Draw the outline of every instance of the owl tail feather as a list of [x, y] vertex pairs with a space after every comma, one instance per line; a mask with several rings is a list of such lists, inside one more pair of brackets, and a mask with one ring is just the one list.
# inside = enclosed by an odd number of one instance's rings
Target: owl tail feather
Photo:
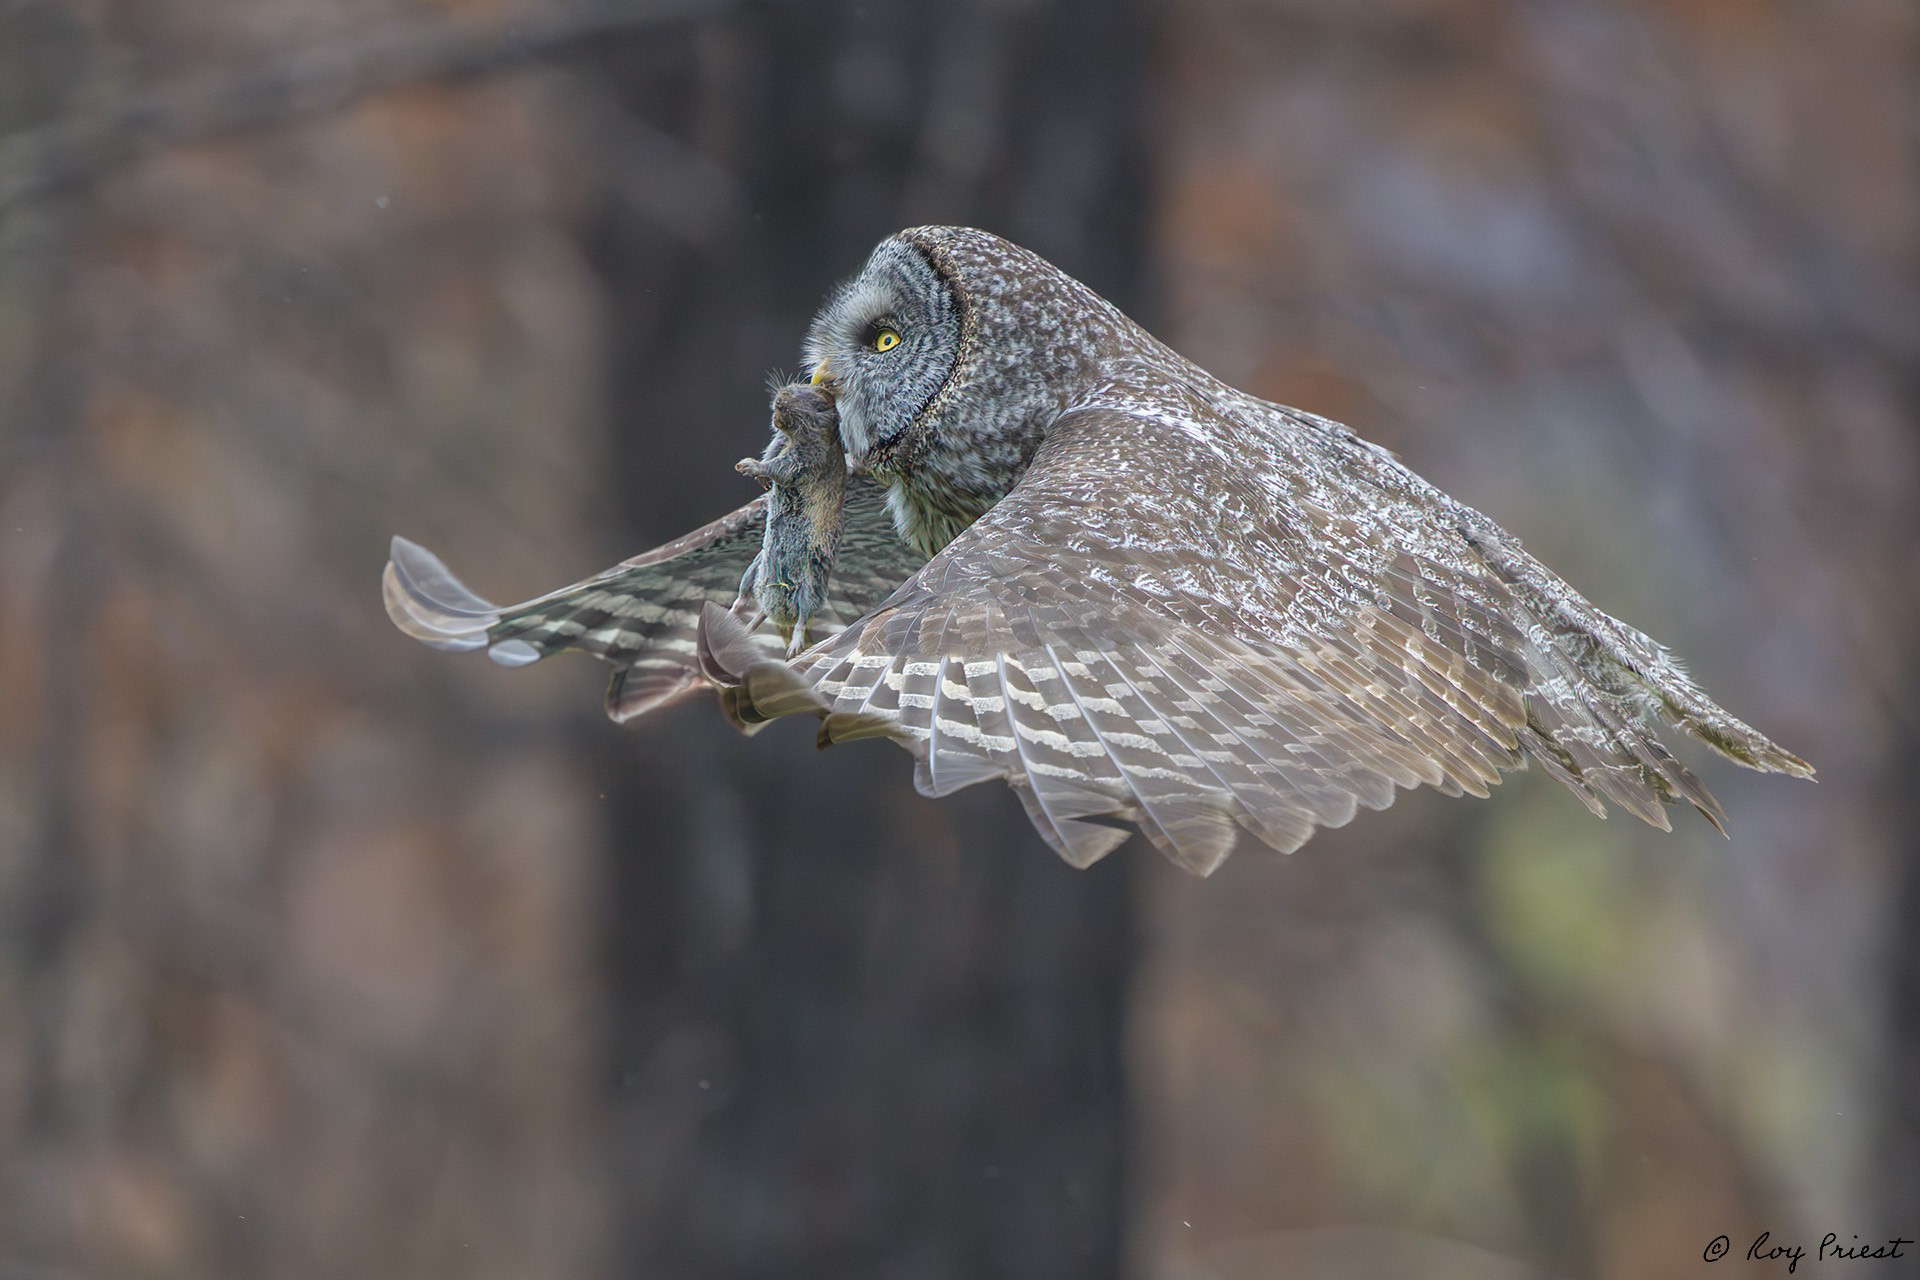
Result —
[[432, 552], [398, 535], [392, 539], [389, 560], [382, 575], [383, 598], [390, 619], [404, 633], [432, 647], [449, 651], [487, 650], [490, 658], [504, 666], [521, 666], [542, 656], [530, 645], [516, 639], [491, 644], [488, 632], [503, 616], [500, 607], [478, 596], [457, 579]]

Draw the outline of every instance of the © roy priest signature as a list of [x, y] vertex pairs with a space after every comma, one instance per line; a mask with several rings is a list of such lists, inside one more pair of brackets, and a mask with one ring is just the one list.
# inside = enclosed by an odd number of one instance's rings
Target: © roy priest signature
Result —
[[[1752, 1261], [1784, 1261], [1787, 1274], [1794, 1274], [1800, 1262], [1812, 1257], [1816, 1261], [1900, 1259], [1914, 1256], [1903, 1252], [1903, 1248], [1913, 1246], [1915, 1239], [1898, 1237], [1883, 1240], [1863, 1240], [1856, 1234], [1843, 1243], [1833, 1231], [1821, 1238], [1812, 1255], [1803, 1244], [1773, 1241], [1770, 1231], [1762, 1231], [1745, 1250], [1744, 1259]], [[1716, 1263], [1729, 1255], [1734, 1246], [1726, 1234], [1713, 1237], [1703, 1252], [1703, 1260]]]

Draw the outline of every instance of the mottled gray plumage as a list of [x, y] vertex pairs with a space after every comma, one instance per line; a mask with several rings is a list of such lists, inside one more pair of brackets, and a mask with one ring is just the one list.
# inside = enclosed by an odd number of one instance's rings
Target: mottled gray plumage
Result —
[[[722, 703], [743, 728], [795, 711], [820, 715], [822, 743], [876, 735], [897, 739], [917, 756], [920, 789], [936, 796], [996, 776], [1012, 784], [1043, 837], [1074, 864], [1087, 865], [1121, 843], [1131, 822], [1180, 865], [1205, 875], [1221, 862], [1243, 829], [1282, 851], [1418, 785], [1483, 796], [1504, 771], [1535, 762], [1603, 817], [1608, 800], [1665, 829], [1665, 806], [1685, 799], [1718, 825], [1725, 816], [1704, 785], [1669, 754], [1656, 730], [1676, 726], [1747, 766], [1809, 777], [1811, 768], [1711, 702], [1661, 646], [1590, 605], [1485, 516], [1455, 501], [1340, 424], [1237, 392], [1165, 347], [1088, 289], [1031, 253], [978, 230], [922, 227], [888, 239], [815, 320], [805, 349], [835, 403], [849, 468], [883, 486], [898, 538], [856, 538], [857, 481], [831, 580], [836, 593], [898, 573], [898, 589], [859, 616], [787, 663], [714, 590], [692, 588], [694, 557], [751, 559], [740, 529], [691, 536], [698, 548], [644, 557], [654, 576], [610, 586], [605, 577], [494, 617], [482, 630], [495, 651], [535, 634], [524, 657], [585, 643], [602, 632], [555, 629], [585, 598], [609, 617], [672, 598], [673, 679], [726, 685]], [[480, 615], [438, 564], [409, 569], [398, 551], [388, 576], [388, 607], [405, 630], [444, 646]], [[616, 663], [668, 662], [657, 644], [626, 626]]]
[[777, 388], [773, 404], [773, 438], [761, 459], [743, 458], [735, 469], [761, 482], [769, 491], [762, 548], [741, 579], [739, 596], [752, 599], [783, 637], [790, 637], [789, 657], [806, 647], [811, 620], [826, 607], [829, 575], [841, 539], [848, 472], [831, 397], [817, 386], [797, 384]]

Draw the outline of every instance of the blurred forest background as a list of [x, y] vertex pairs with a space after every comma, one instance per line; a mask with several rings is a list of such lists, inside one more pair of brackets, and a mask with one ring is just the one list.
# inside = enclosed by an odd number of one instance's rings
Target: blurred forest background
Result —
[[[0, 1277], [1133, 1277], [1139, 1280], [1696, 1275], [1713, 1236], [1780, 1241], [1920, 1230], [1920, 659], [1920, 7], [1907, 0], [968, 0], [921, 6], [710, 0], [182, 0], [0, 5]], [[1346, 420], [1506, 526], [1599, 603], [1677, 647], [1712, 693], [1820, 768], [1819, 786], [1751, 775], [1688, 752], [1733, 813], [1731, 842], [1687, 818], [1674, 836], [1589, 816], [1549, 782], [1523, 774], [1482, 803], [1413, 794], [1284, 858], [1248, 849], [1207, 883], [1188, 880], [1138, 841], [1087, 874], [1057, 863], [999, 787], [922, 801], [902, 752], [874, 743], [815, 754], [803, 726], [739, 740], [701, 700], [620, 731], [599, 717], [600, 669], [582, 658], [511, 673], [421, 649], [387, 625], [376, 585], [389, 534], [416, 537], [495, 599], [531, 596], [682, 532], [752, 495], [729, 465], [764, 439], [766, 372], [793, 368], [811, 310], [884, 233], [927, 221], [982, 224], [1053, 258], [1236, 386]]]

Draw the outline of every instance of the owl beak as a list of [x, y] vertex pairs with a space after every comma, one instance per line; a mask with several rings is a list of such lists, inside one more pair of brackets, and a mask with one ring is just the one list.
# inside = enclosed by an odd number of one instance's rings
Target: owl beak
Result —
[[810, 378], [810, 385], [819, 386], [827, 383], [827, 388], [831, 390], [832, 369], [828, 361], [823, 359], [816, 366]]

